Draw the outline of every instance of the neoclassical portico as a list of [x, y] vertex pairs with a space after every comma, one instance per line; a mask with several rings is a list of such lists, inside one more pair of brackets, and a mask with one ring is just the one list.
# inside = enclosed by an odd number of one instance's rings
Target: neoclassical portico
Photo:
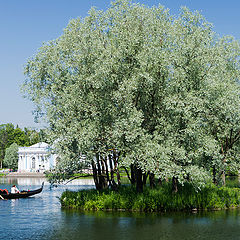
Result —
[[49, 154], [49, 146], [47, 143], [41, 142], [28, 147], [19, 147], [18, 154], [19, 157], [18, 162], [18, 172], [43, 172], [52, 168], [56, 165], [56, 160], [57, 156], [54, 154]]

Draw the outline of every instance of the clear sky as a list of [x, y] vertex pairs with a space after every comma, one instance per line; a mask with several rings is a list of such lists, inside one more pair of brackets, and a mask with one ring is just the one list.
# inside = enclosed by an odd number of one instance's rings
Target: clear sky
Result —
[[[17, 124], [21, 127], [41, 127], [41, 125], [34, 123], [34, 118], [32, 114], [33, 106], [31, 102], [23, 98], [20, 92], [20, 86], [24, 80], [23, 67], [27, 59], [35, 54], [37, 50], [43, 43], [56, 38], [60, 36], [70, 19], [80, 16], [85, 17], [89, 9], [93, 6], [103, 10], [107, 8], [110, 4], [111, 0], [15, 0], [6, 1], [1, 0], [0, 3], [0, 124], [9, 123]], [[222, 35], [231, 35], [240, 40], [240, 0], [157, 0], [139, 0], [133, 2], [139, 2], [149, 6], [161, 4], [170, 9], [171, 14], [177, 14], [180, 6], [186, 6], [193, 10], [199, 10], [206, 19], [214, 25], [214, 31]]]

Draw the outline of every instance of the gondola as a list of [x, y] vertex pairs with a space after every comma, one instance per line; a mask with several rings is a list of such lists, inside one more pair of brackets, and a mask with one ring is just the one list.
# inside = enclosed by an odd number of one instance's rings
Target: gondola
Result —
[[5, 190], [4, 192], [4, 190], [0, 191], [0, 200], [3, 199], [11, 199], [26, 198], [42, 192], [43, 186], [44, 186], [44, 182], [43, 181], [41, 188], [34, 190], [27, 190], [29, 191], [24, 190], [19, 193], [9, 193]]

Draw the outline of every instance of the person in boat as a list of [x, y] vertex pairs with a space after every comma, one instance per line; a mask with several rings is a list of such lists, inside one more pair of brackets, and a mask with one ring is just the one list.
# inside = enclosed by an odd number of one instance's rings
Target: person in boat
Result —
[[11, 188], [11, 193], [20, 193], [20, 192], [16, 186], [17, 185], [13, 185]]

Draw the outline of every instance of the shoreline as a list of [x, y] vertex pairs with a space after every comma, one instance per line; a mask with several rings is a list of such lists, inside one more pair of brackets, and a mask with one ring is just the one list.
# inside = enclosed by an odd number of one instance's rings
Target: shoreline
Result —
[[7, 174], [3, 177], [12, 178], [17, 178], [15, 177], [19, 178], [18, 177], [22, 178], [20, 177], [25, 178], [46, 178], [45, 174], [43, 173], [24, 173], [12, 172]]

